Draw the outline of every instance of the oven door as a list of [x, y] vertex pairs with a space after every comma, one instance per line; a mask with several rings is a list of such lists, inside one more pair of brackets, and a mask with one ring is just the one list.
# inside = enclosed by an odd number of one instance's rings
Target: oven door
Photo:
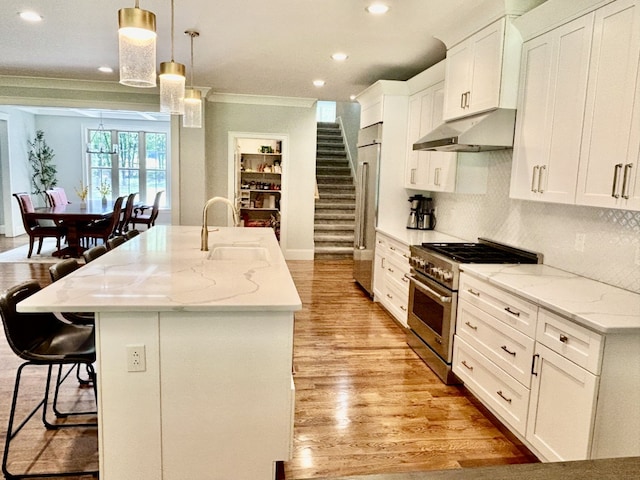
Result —
[[452, 339], [455, 328], [455, 318], [457, 306], [457, 293], [415, 272], [410, 281], [408, 323], [409, 327], [432, 349], [447, 363], [451, 363], [452, 357]]

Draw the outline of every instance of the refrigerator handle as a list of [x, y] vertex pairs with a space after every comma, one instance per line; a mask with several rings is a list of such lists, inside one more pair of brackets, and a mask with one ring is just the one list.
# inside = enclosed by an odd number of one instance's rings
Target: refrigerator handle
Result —
[[363, 245], [364, 233], [366, 226], [367, 202], [368, 172], [369, 164], [363, 161], [360, 173], [360, 185], [358, 203], [360, 207], [359, 213], [356, 219], [356, 237], [355, 248], [359, 249], [363, 249], [367, 246]]

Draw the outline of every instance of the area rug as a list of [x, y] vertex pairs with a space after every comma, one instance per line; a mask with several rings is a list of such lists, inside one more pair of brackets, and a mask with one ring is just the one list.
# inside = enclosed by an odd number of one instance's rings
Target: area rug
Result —
[[56, 239], [52, 238], [45, 238], [43, 244], [40, 255], [36, 253], [38, 244], [37, 239], [34, 245], [31, 258], [27, 258], [29, 248], [28, 243], [24, 245], [2, 253], [0, 253], [0, 263], [57, 263], [60, 259], [51, 255], [56, 251]]

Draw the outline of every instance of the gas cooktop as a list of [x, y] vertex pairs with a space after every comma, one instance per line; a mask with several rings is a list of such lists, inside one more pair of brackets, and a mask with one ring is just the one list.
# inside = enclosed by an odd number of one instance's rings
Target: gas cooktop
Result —
[[422, 247], [426, 249], [440, 254], [458, 263], [538, 263], [538, 257], [526, 255], [529, 252], [518, 251], [518, 252], [484, 243], [423, 243]]

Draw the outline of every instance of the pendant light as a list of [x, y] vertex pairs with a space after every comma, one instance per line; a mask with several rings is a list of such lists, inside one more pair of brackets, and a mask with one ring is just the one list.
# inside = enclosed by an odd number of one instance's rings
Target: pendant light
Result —
[[171, 62], [162, 62], [160, 65], [160, 111], [166, 113], [180, 115], [184, 114], [185, 78], [186, 69], [184, 65], [179, 63], [174, 62], [174, 0], [171, 0]]
[[185, 91], [183, 127], [190, 128], [202, 128], [202, 102], [200, 90], [193, 88], [193, 75], [194, 71], [193, 62], [194, 64], [193, 44], [194, 38], [199, 37], [199, 32], [192, 30], [188, 30], [184, 33], [190, 36], [191, 53], [190, 60], [190, 88]]
[[105, 154], [114, 155], [118, 153], [117, 146], [112, 144], [111, 137], [111, 132], [107, 132], [104, 128], [102, 116], [102, 112], [100, 112], [100, 122], [97, 130], [94, 131], [86, 148], [86, 153], [93, 154]]
[[136, 0], [134, 8], [123, 8], [118, 11], [119, 28], [118, 32], [119, 42], [119, 61], [120, 83], [128, 86], [148, 88], [156, 86], [156, 17], [152, 12], [140, 9], [138, 0]]

